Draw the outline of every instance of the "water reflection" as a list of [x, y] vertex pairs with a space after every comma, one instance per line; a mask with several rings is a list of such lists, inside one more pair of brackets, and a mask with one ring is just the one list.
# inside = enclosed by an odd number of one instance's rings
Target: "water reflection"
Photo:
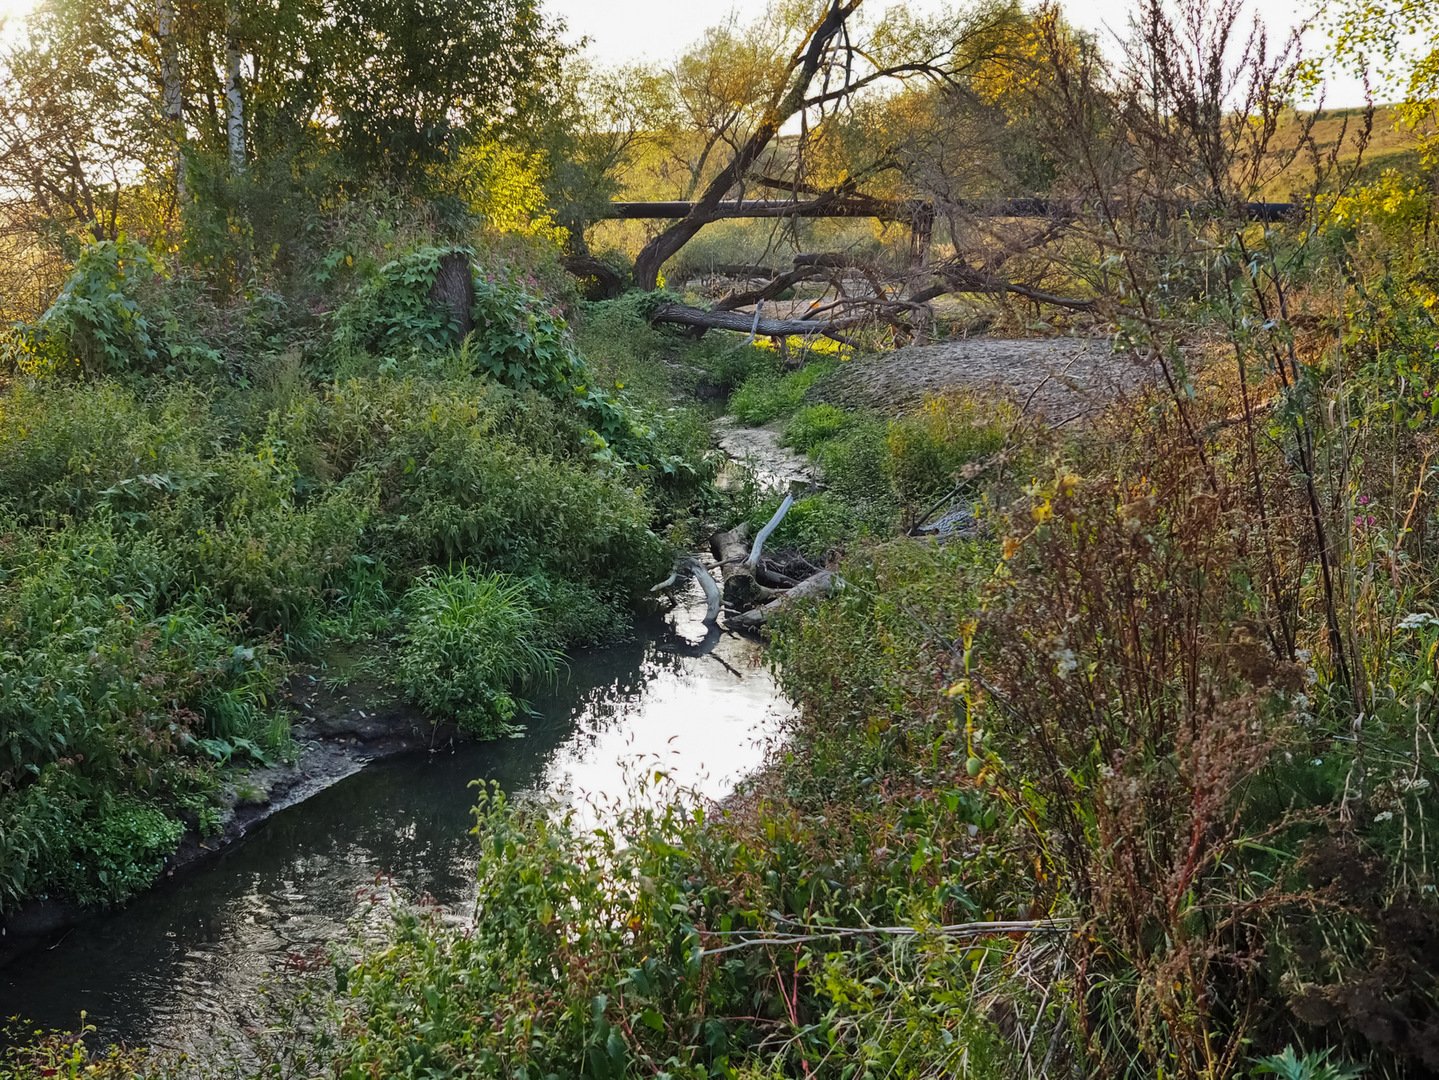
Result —
[[257, 990], [279, 964], [340, 937], [386, 877], [411, 894], [427, 893], [446, 904], [463, 906], [474, 895], [470, 826], [474, 779], [495, 779], [510, 793], [557, 793], [569, 798], [624, 799], [635, 758], [657, 760], [679, 781], [716, 797], [757, 764], [781, 706], [754, 644], [708, 632], [696, 619], [703, 609], [690, 602], [668, 622], [642, 627], [634, 642], [576, 657], [558, 687], [539, 698], [525, 737], [436, 755], [414, 755], [378, 764], [275, 818], [243, 845], [204, 869], [118, 913], [81, 926], [53, 950], [29, 955], [0, 971], [0, 1016], [22, 1013], [47, 1026], [74, 1026], [82, 1009], [104, 1038], [195, 1048], [242, 1029], [257, 1016]]

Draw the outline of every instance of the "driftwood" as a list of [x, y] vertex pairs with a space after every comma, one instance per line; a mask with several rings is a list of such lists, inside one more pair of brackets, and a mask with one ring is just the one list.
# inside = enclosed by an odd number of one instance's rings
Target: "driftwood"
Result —
[[754, 632], [765, 626], [768, 621], [794, 603], [807, 599], [829, 596], [832, 591], [843, 586], [843, 581], [838, 575], [826, 570], [817, 573], [763, 605], [733, 616], [727, 616], [726, 624], [732, 630]]
[[722, 600], [719, 588], [710, 572], [695, 557], [686, 555], [677, 559], [674, 565], [674, 569], [668, 577], [650, 588], [650, 592], [659, 592], [676, 585], [680, 572], [687, 572], [693, 575], [700, 585], [706, 597], [707, 611], [704, 622], [708, 624], [715, 623], [720, 613]]
[[656, 308], [650, 316], [652, 322], [686, 326], [698, 329], [719, 329], [770, 337], [807, 336], [823, 336], [845, 341], [837, 332], [866, 322], [866, 317], [860, 316], [828, 321], [797, 319], [776, 319], [756, 318], [753, 313], [712, 311], [676, 303], [666, 303]]
[[723, 579], [723, 601], [734, 609], [745, 610], [765, 598], [763, 593], [770, 592], [756, 580], [753, 568], [748, 565], [750, 529], [747, 524], [742, 524], [733, 529], [716, 533], [711, 537], [710, 544], [712, 553], [719, 562]]
[[782, 521], [794, 503], [794, 496], [792, 492], [785, 496], [781, 504], [772, 517], [760, 531], [755, 538], [753, 546], [747, 558], [745, 565], [752, 571], [757, 570], [765, 543]]

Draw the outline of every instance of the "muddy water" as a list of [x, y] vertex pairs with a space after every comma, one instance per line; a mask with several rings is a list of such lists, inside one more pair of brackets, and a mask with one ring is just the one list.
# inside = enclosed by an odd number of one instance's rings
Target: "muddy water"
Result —
[[573, 658], [560, 687], [540, 697], [524, 738], [463, 747], [453, 753], [411, 755], [374, 764], [313, 798], [278, 814], [242, 845], [196, 873], [135, 902], [130, 908], [85, 924], [48, 951], [32, 953], [0, 971], [0, 1018], [20, 1013], [48, 1027], [74, 1027], [82, 1009], [103, 1038], [187, 1049], [199, 1053], [241, 1031], [259, 1015], [261, 988], [279, 966], [348, 935], [357, 915], [370, 908], [377, 880], [389, 879], [412, 895], [426, 893], [461, 910], [472, 895], [471, 781], [496, 779], [511, 794], [538, 793], [574, 800], [623, 800], [640, 761], [659, 759], [676, 779], [717, 797], [758, 764], [784, 707], [754, 644], [728, 635], [706, 634], [692, 596], [676, 618], [640, 627], [633, 642]]

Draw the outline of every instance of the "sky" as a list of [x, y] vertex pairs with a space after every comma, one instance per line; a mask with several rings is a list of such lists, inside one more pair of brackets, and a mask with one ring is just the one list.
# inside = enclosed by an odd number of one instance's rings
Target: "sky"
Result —
[[[714, 2], [659, 0], [543, 0], [548, 9], [568, 21], [572, 36], [588, 38], [591, 55], [606, 65], [638, 61], [661, 61], [675, 56], [700, 37], [707, 27], [723, 21], [732, 10], [743, 23], [762, 15], [769, 0], [733, 0]], [[1129, 14], [1136, 8], [1133, 0], [1060, 0], [1068, 20], [1099, 35], [1102, 40], [1112, 40], [1127, 29]], [[1292, 29], [1310, 7], [1304, 0], [1250, 0], [1250, 8], [1263, 18], [1274, 38]], [[1325, 104], [1332, 107], [1363, 104], [1362, 86], [1352, 79], [1335, 79], [1326, 89]], [[906, 6], [915, 12], [945, 6], [944, 0], [910, 0]], [[1323, 46], [1322, 38], [1312, 34], [1307, 44], [1311, 55]], [[874, 8], [892, 7], [893, 0], [875, 0]]]
[[[591, 55], [605, 65], [639, 61], [661, 61], [675, 56], [700, 36], [706, 27], [722, 21], [731, 10], [744, 22], [763, 13], [768, 0], [730, 0], [729, 6], [708, 0], [543, 0], [547, 8], [567, 21], [573, 36], [589, 39]], [[1070, 21], [1109, 38], [1125, 29], [1133, 0], [1068, 0], [1062, 4]], [[1289, 29], [1308, 7], [1304, 0], [1251, 0], [1253, 9], [1259, 12], [1274, 34]], [[1330, 82], [1325, 103], [1331, 106], [1353, 105], [1363, 101], [1359, 85], [1350, 79]], [[0, 19], [23, 14], [35, 0], [0, 0]], [[919, 10], [935, 7], [944, 0], [910, 0], [908, 7]], [[1317, 38], [1310, 43], [1311, 53], [1323, 43]], [[876, 0], [875, 8], [887, 7], [890, 0]]]

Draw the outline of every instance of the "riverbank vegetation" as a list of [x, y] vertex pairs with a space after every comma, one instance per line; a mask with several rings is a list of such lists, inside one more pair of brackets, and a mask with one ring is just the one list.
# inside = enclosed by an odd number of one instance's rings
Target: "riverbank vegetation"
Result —
[[[554, 675], [562, 649], [605, 639], [682, 552], [718, 528], [766, 522], [785, 493], [718, 485], [699, 397], [722, 398], [743, 422], [773, 425], [822, 471], [824, 487], [797, 500], [768, 544], [795, 564], [836, 570], [841, 587], [778, 612], [767, 626], [775, 669], [794, 710], [769, 766], [719, 806], [672, 788], [660, 770], [597, 830], [588, 816], [479, 789], [476, 905], [469, 919], [398, 901], [385, 933], [337, 950], [330, 968], [286, 977], [270, 1025], [234, 1060], [183, 1063], [50, 1037], [9, 1057], [0, 1074], [609, 1077], [1419, 1077], [1439, 1068], [1439, 886], [1432, 866], [1439, 619], [1435, 606], [1436, 310], [1432, 61], [1416, 65], [1380, 170], [1365, 167], [1372, 111], [1335, 118], [1298, 112], [1314, 71], [1296, 50], [1250, 34], [1233, 5], [1146, 6], [1121, 57], [1108, 58], [1056, 12], [991, 8], [881, 26], [884, 52], [846, 69], [850, 5], [815, 5], [803, 19], [719, 32], [669, 74], [682, 103], [721, 102], [719, 75], [748, 72], [734, 113], [694, 111], [695, 129], [650, 102], [583, 95], [545, 112], [528, 95], [565, 85], [550, 68], [516, 73], [511, 114], [558, 116], [563, 130], [471, 130], [441, 154], [408, 126], [397, 157], [371, 117], [288, 133], [342, 182], [322, 198], [285, 172], [287, 226], [201, 185], [232, 151], [219, 122], [155, 165], [190, 188], [178, 225], [141, 240], [145, 188], [119, 187], [133, 231], [78, 240], [52, 298], [16, 325], [0, 416], [0, 909], [43, 894], [112, 903], [145, 886], [185, 829], [214, 827], [220, 765], [293, 752], [279, 690], [288, 667], [355, 640], [382, 649], [417, 706], [482, 736], [522, 723], [525, 688]], [[881, 232], [834, 264], [841, 311], [864, 278], [866, 319], [803, 338], [784, 332], [688, 336], [654, 323], [663, 305], [702, 303], [663, 227], [605, 257], [639, 281], [667, 266], [673, 289], [584, 302], [561, 269], [556, 232], [583, 220], [569, 163], [602, 195], [683, 166], [687, 197], [730, 193], [757, 169], [799, 168], [760, 133], [782, 106], [820, 111], [792, 195], [924, 197], [951, 215], [943, 281], [966, 286], [963, 309], [874, 281], [913, 263]], [[826, 401], [825, 382], [859, 346], [908, 342], [977, 327], [1101, 337], [1143, 378], [1081, 424], [1050, 426], [989, 391], [943, 389], [901, 409]], [[916, 76], [827, 117], [784, 57], [842, 81], [912, 53]], [[1340, 61], [1399, 55], [1408, 5], [1339, 19], [1330, 40]], [[975, 198], [1051, 199], [1046, 219], [966, 217]], [[770, 280], [761, 250], [709, 252], [745, 280]], [[875, 161], [858, 133], [879, 131], [910, 156]], [[289, 116], [257, 81], [249, 123]], [[1255, 216], [1282, 176], [1295, 206]], [[416, 186], [363, 182], [377, 158]], [[554, 30], [520, 18], [546, 64]], [[797, 302], [767, 285], [747, 305]], [[57, 5], [38, 40], [69, 27]]]

